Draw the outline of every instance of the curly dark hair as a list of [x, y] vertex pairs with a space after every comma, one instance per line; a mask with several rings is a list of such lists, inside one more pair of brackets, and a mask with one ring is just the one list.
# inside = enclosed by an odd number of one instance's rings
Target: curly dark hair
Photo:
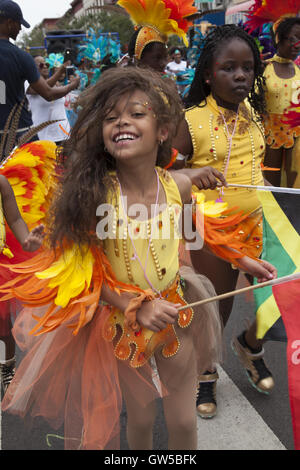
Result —
[[107, 202], [107, 191], [113, 188], [113, 179], [110, 174], [116, 167], [115, 159], [105, 149], [102, 132], [103, 121], [122, 96], [133, 93], [137, 90], [143, 91], [148, 97], [157, 120], [157, 126], [167, 125], [169, 129], [168, 139], [159, 147], [156, 165], [163, 167], [170, 161], [172, 150], [171, 143], [183, 114], [182, 103], [168, 82], [154, 72], [133, 67], [118, 67], [107, 70], [96, 84], [83, 92], [80, 96], [78, 103], [79, 111], [78, 118], [71, 132], [70, 138], [66, 141], [60, 154], [59, 163], [63, 168], [63, 177], [61, 181], [50, 211], [49, 231], [49, 241], [53, 248], [66, 242], [74, 242], [80, 246], [97, 242], [95, 230], [96, 224], [96, 209], [102, 203]]
[[275, 48], [277, 48], [280, 43], [286, 39], [290, 31], [293, 27], [295, 25], [300, 25], [300, 18], [298, 17], [292, 17], [284, 19], [280, 22], [278, 27], [276, 31], [276, 38], [273, 29], [271, 29], [272, 38]]
[[248, 97], [250, 103], [256, 112], [260, 115], [264, 113], [265, 109], [264, 86], [265, 81], [263, 76], [264, 68], [260, 57], [260, 53], [255, 41], [252, 37], [241, 28], [233, 24], [229, 24], [216, 27], [209, 33], [205, 40], [204, 46], [198, 61], [194, 78], [190, 88], [189, 93], [185, 101], [187, 107], [198, 105], [205, 100], [206, 104], [206, 98], [210, 93], [210, 87], [205, 81], [205, 71], [211, 69], [218, 53], [228, 42], [235, 38], [243, 40], [249, 45], [254, 57], [254, 71], [255, 79], [252, 88]]

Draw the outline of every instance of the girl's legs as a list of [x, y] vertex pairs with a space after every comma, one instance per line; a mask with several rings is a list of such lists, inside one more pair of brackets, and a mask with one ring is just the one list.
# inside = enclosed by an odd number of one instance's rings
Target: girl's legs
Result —
[[11, 331], [12, 327], [10, 316], [9, 314], [6, 320], [8, 323], [6, 330], [9, 332], [8, 335], [0, 337], [0, 340], [4, 342], [5, 348], [5, 359], [0, 359], [0, 376], [1, 386], [4, 393], [5, 393], [10, 383], [14, 376], [15, 370], [15, 363], [16, 365], [15, 356], [15, 342]]
[[292, 170], [292, 160], [293, 148], [286, 149], [286, 148], [273, 149], [267, 146], [266, 153], [264, 161], [264, 165], [273, 168], [280, 168], [280, 171], [264, 171], [264, 175], [267, 180], [271, 185], [276, 186], [281, 186], [281, 176], [283, 170], [286, 175], [286, 179], [284, 179], [284, 184], [288, 187], [293, 187], [295, 181], [298, 173]]
[[[192, 262], [195, 270], [204, 275], [211, 281], [218, 295], [234, 290], [236, 286], [239, 273], [239, 271], [233, 269], [229, 263], [224, 261], [202, 250], [200, 251], [191, 251], [190, 253]], [[216, 370], [207, 370], [204, 374], [199, 377], [199, 385], [196, 403], [198, 415], [202, 418], [211, 418], [216, 415], [217, 411], [216, 390], [216, 383], [218, 375]], [[234, 297], [230, 297], [219, 302], [220, 315], [222, 319], [223, 327], [225, 327], [229, 318], [233, 305]]]
[[276, 186], [280, 186], [281, 180], [281, 170], [283, 162], [283, 153], [284, 149], [281, 148], [277, 149], [273, 149], [267, 145], [266, 152], [264, 160], [264, 166], [274, 168], [279, 168], [279, 171], [264, 171], [264, 176], [271, 185]]
[[[154, 447], [152, 446], [153, 436], [153, 427], [156, 415], [156, 403], [154, 399], [145, 406], [141, 405], [136, 395], [132, 393], [132, 389], [124, 381], [120, 380], [123, 397], [125, 401], [127, 414], [127, 439], [130, 450], [150, 450]], [[142, 378], [141, 383], [135, 393], [143, 395], [143, 388], [145, 388], [145, 395], [150, 392], [146, 384], [142, 384]]]
[[258, 340], [256, 335], [257, 329], [257, 324], [256, 320], [255, 320], [246, 332], [245, 335], [245, 339], [247, 344], [254, 350], [261, 350], [261, 349], [263, 345], [263, 341], [259, 339]]
[[[238, 270], [234, 270], [229, 263], [222, 260], [213, 255], [202, 250], [199, 251], [195, 250], [190, 252], [192, 262], [195, 270], [204, 275], [211, 281], [218, 295], [234, 290], [237, 283], [239, 272]], [[227, 299], [221, 300], [219, 304], [220, 313], [224, 327], [225, 327], [231, 313], [233, 305], [234, 297], [230, 297]]]
[[197, 450], [197, 419], [195, 407], [197, 383], [196, 360], [195, 353], [192, 341], [188, 336], [188, 332], [178, 332], [180, 343], [180, 350], [173, 356], [168, 358], [164, 358], [161, 353], [156, 355], [156, 362], [160, 378], [162, 382], [166, 386], [169, 393], [163, 400], [164, 413], [168, 431], [168, 450]]
[[[249, 329], [237, 338], [234, 338], [232, 345], [242, 364], [253, 379], [257, 389], [267, 393], [274, 387], [274, 382], [271, 374], [265, 365], [262, 356], [251, 356], [262, 351], [262, 341], [256, 339], [256, 319]], [[229, 263], [203, 251], [191, 251], [191, 259], [195, 270], [208, 277], [212, 283], [218, 295], [227, 292], [235, 290], [239, 274], [239, 270], [234, 270]], [[209, 370], [199, 378], [199, 387], [197, 401], [197, 406], [198, 414], [203, 418], [208, 418], [213, 417], [216, 413], [216, 391], [215, 389], [217, 377], [214, 371]], [[225, 327], [230, 315], [233, 305], [234, 297], [219, 301], [219, 307], [224, 327]], [[246, 339], [246, 342], [240, 343], [239, 339]]]
[[297, 172], [292, 170], [292, 160], [293, 148], [289, 148], [291, 149], [285, 149], [284, 152], [285, 165], [286, 177], [286, 181], [287, 187], [293, 187], [297, 176]]
[[7, 328], [5, 328], [5, 329], [10, 332], [5, 336], [1, 336], [0, 340], [4, 342], [5, 346], [5, 360], [9, 360], [13, 358], [15, 355], [15, 342], [12, 333], [12, 325], [11, 323], [10, 314], [8, 314], [7, 321]]

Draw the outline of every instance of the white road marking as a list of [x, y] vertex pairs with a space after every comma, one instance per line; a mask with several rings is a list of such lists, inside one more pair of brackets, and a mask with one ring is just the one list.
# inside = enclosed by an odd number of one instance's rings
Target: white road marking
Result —
[[203, 419], [198, 416], [198, 450], [286, 450], [285, 447], [250, 403], [221, 367], [218, 367], [218, 372], [220, 377], [217, 384], [217, 397], [218, 411], [216, 416], [211, 419]]

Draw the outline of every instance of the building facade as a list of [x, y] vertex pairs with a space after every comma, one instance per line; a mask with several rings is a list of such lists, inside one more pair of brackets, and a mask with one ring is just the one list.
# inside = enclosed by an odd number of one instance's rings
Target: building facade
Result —
[[83, 15], [90, 13], [95, 13], [99, 12], [99, 7], [106, 5], [113, 5], [115, 4], [117, 0], [73, 0], [71, 3], [71, 10], [73, 15], [77, 18], [78, 18]]

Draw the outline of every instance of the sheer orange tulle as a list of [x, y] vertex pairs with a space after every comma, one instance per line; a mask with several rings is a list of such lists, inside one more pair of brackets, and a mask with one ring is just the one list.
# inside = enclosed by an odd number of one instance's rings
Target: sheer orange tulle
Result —
[[[119, 449], [120, 417], [122, 409], [122, 391], [125, 383], [127, 393], [134, 397], [137, 413], [142, 413], [145, 406], [158, 397], [168, 397], [177, 392], [186, 378], [186, 373], [200, 374], [222, 359], [222, 328], [216, 303], [213, 302], [194, 309], [193, 321], [190, 326], [181, 329], [177, 324], [174, 329], [179, 345], [179, 352], [170, 358], [163, 358], [160, 347], [148, 362], [141, 367], [131, 367], [130, 360], [117, 360], [114, 350], [120, 336], [121, 330], [113, 342], [104, 339], [106, 326], [111, 314], [111, 309], [106, 306], [98, 306], [92, 319], [74, 335], [69, 327], [73, 319], [67, 321], [48, 333], [37, 336], [29, 334], [36, 322], [33, 318], [42, 318], [49, 306], [31, 307], [24, 308], [17, 318], [13, 329], [13, 333], [17, 343], [26, 355], [17, 369], [16, 374], [5, 395], [2, 405], [2, 410], [25, 417], [43, 416], [56, 431], [64, 424], [65, 449]], [[190, 302], [215, 295], [214, 288], [204, 276], [196, 275], [189, 267], [182, 267], [181, 274], [184, 278], [183, 294], [186, 302]], [[159, 368], [155, 366], [155, 361], [164, 367], [163, 381], [160, 379]]]
[[[232, 215], [235, 208], [223, 212], [221, 217], [204, 217], [204, 226], [198, 228], [198, 232], [201, 233], [206, 245], [213, 253], [231, 263], [236, 264], [239, 259], [246, 255], [257, 260], [260, 256], [262, 248], [262, 211], [259, 209], [250, 214], [239, 213]], [[197, 209], [193, 217], [196, 226], [197, 225]], [[181, 250], [182, 259], [185, 259]], [[198, 220], [202, 220], [200, 215]]]
[[[72, 335], [69, 329], [64, 325], [49, 333], [36, 337], [28, 335], [28, 328], [32, 328], [31, 309], [25, 309], [18, 317], [13, 331], [17, 342], [22, 348], [29, 348], [29, 352], [19, 366], [15, 377], [5, 395], [2, 405], [4, 411], [8, 408], [11, 413], [30, 417], [43, 416], [55, 430], [64, 425], [65, 449], [103, 449], [113, 444], [118, 449], [119, 421], [122, 405], [122, 396], [120, 388], [119, 377], [128, 374], [126, 381], [130, 380], [133, 388], [140, 382], [149, 384], [148, 396], [141, 396], [135, 387], [136, 399], [144, 403], [158, 396], [155, 386], [151, 382], [151, 370], [149, 366], [142, 373], [131, 370], [118, 363], [113, 351], [113, 345], [102, 338], [102, 326], [109, 312], [105, 307], [97, 310], [92, 322], [81, 329], [76, 336]], [[44, 309], [40, 308], [41, 315]]]

